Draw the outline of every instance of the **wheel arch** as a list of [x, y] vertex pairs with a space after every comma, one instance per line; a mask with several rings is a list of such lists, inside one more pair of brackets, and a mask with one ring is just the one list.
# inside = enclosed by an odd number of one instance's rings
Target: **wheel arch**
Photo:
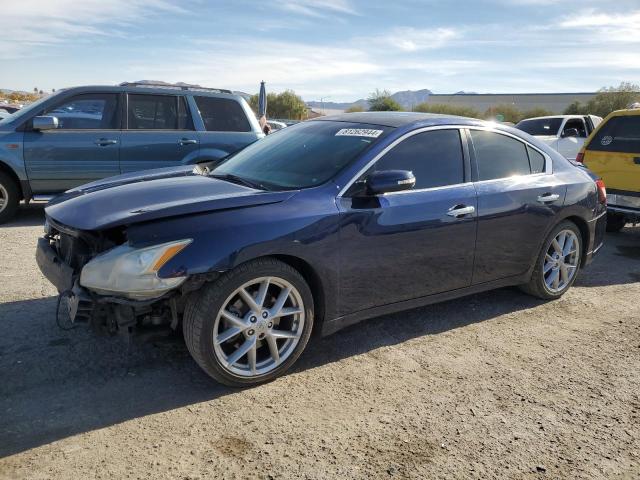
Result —
[[22, 183], [19, 178], [15, 171], [7, 164], [0, 159], [0, 171], [8, 175], [14, 182], [18, 190], [20, 196], [19, 200], [24, 200], [25, 196], [22, 186]]
[[587, 254], [589, 247], [589, 228], [588, 223], [585, 219], [581, 217], [576, 215], [572, 215], [565, 218], [561, 221], [570, 221], [575, 224], [578, 228], [581, 234], [582, 245], [581, 258], [581, 265], [585, 265]]
[[310, 287], [314, 303], [314, 314], [315, 318], [314, 325], [314, 330], [320, 331], [325, 317], [325, 290], [320, 276], [316, 270], [307, 261], [295, 256], [283, 254], [274, 254], [263, 258], [274, 258], [290, 266], [299, 272], [303, 277]]

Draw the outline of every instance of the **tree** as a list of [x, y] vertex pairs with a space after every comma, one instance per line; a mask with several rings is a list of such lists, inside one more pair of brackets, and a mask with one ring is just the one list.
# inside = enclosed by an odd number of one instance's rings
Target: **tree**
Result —
[[377, 88], [376, 91], [371, 94], [368, 99], [369, 105], [369, 111], [402, 111], [402, 106], [392, 98], [390, 93], [386, 90], [381, 91]]
[[462, 105], [442, 104], [434, 104], [426, 102], [414, 106], [413, 111], [418, 112], [440, 114], [461, 116], [475, 118], [480, 118], [480, 112], [473, 108]]
[[488, 120], [497, 120], [507, 122], [516, 123], [520, 121], [523, 117], [521, 112], [517, 108], [512, 105], [508, 104], [501, 104], [494, 107], [491, 107], [485, 111], [484, 118]]
[[563, 112], [564, 115], [582, 115], [586, 114], [586, 106], [581, 104], [579, 101], [575, 101], [573, 102], [567, 106]]
[[364, 112], [365, 110], [363, 106], [358, 104], [355, 104], [345, 110], [345, 113], [349, 113]]
[[[278, 94], [272, 93], [267, 93], [267, 118], [276, 118], [298, 120], [304, 119], [306, 116], [307, 108], [303, 100], [290, 89]], [[258, 111], [259, 95], [255, 94], [250, 99], [249, 103], [255, 113]]]
[[588, 102], [585, 109], [585, 113], [605, 117], [610, 113], [616, 110], [624, 109], [628, 108], [631, 104], [640, 101], [640, 86], [627, 82], [623, 82], [617, 87], [602, 88], [596, 96]]

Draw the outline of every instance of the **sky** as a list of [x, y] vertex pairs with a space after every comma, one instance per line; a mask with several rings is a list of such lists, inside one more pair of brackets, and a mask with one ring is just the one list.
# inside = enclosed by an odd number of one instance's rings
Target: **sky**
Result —
[[306, 100], [351, 101], [366, 97], [377, 88], [392, 91], [427, 88], [438, 94], [465, 91], [488, 93], [549, 92], [586, 92], [628, 81], [640, 84], [640, 0], [606, 0], [573, 2], [550, 0], [478, 0], [470, 1], [404, 0], [383, 1], [351, 0], [271, 0], [267, 1], [147, 0], [0, 0], [0, 88], [25, 90], [58, 88], [89, 84], [112, 84], [143, 79], [184, 82], [256, 93], [263, 79], [269, 91], [293, 90]]

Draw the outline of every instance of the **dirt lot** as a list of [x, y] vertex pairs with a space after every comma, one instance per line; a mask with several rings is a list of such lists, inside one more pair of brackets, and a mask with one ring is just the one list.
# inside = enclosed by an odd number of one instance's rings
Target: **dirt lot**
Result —
[[54, 323], [55, 292], [38, 271], [34, 259], [35, 240], [42, 230], [42, 211], [30, 209], [17, 222], [0, 229], [0, 479], [181, 478], [640, 478], [640, 227], [607, 236], [607, 246], [593, 265], [582, 273], [575, 287], [559, 301], [544, 304], [511, 288], [369, 321], [327, 338], [313, 340], [294, 372], [270, 384], [249, 390], [233, 390], [214, 383], [191, 360], [180, 338], [128, 348], [118, 339], [98, 338], [84, 330], [60, 331]]

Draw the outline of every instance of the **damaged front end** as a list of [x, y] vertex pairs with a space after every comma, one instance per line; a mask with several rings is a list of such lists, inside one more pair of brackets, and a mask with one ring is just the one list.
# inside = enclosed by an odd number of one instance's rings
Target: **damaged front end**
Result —
[[205, 280], [184, 277], [160, 278], [157, 271], [168, 261], [190, 244], [190, 239], [136, 248], [130, 245], [127, 238], [126, 228], [122, 227], [104, 231], [94, 232], [76, 230], [60, 224], [48, 217], [45, 226], [45, 234], [38, 242], [36, 259], [40, 269], [47, 279], [51, 281], [66, 302], [69, 319], [74, 324], [85, 323], [100, 333], [129, 335], [142, 330], [150, 332], [177, 328], [188, 293], [200, 287]]

